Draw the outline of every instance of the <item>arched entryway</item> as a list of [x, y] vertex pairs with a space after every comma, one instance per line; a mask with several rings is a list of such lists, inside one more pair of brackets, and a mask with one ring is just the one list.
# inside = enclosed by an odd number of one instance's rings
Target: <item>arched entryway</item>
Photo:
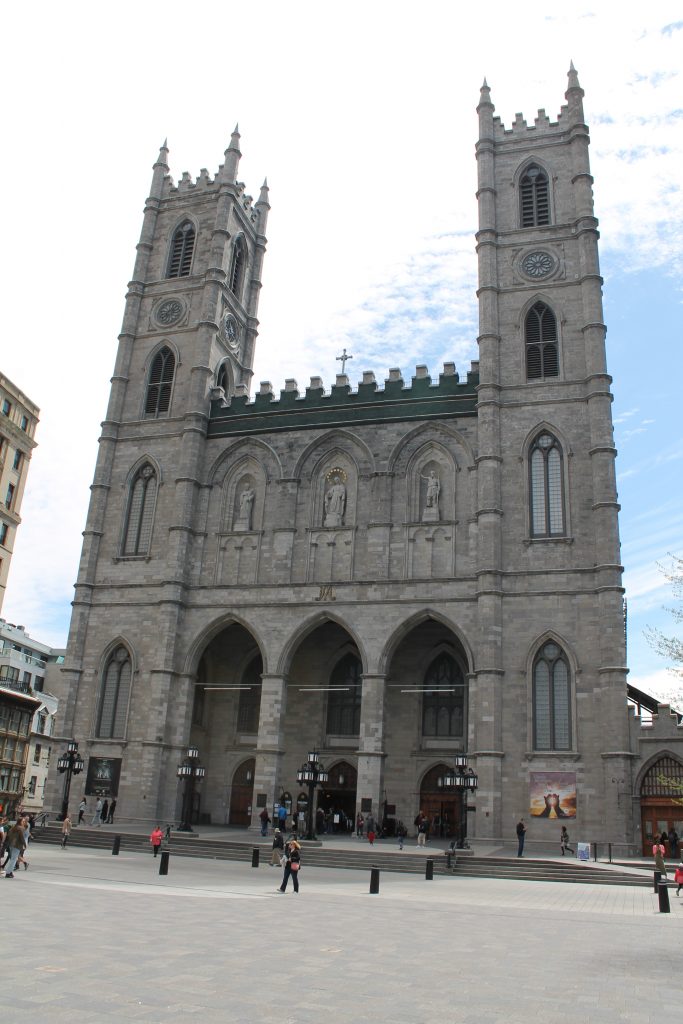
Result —
[[250, 758], [239, 765], [233, 776], [230, 795], [229, 824], [238, 826], [247, 827], [251, 820], [254, 781], [255, 759]]
[[[675, 830], [679, 837], [683, 837], [683, 807], [681, 803], [683, 796], [683, 764], [670, 755], [662, 755], [645, 772], [640, 787], [642, 835], [642, 853], [651, 856], [654, 837]], [[667, 841], [667, 856], [677, 856], [679, 851], [672, 851]]]
[[423, 778], [420, 788], [420, 811], [427, 817], [430, 828], [429, 834], [430, 838], [444, 838], [459, 837], [460, 831], [462, 798], [458, 792], [444, 790], [443, 779], [446, 774], [452, 774], [452, 768], [443, 763], [430, 769]]
[[341, 761], [329, 768], [328, 785], [319, 792], [317, 805], [318, 811], [322, 810], [325, 816], [326, 831], [339, 832], [348, 832], [347, 822], [351, 821], [353, 827], [356, 803], [357, 777], [357, 770], [348, 761]]

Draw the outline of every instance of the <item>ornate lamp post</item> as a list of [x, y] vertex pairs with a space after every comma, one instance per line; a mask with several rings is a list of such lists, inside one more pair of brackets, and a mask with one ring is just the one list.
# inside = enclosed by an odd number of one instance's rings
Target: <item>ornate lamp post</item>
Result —
[[320, 763], [318, 753], [314, 751], [308, 753], [307, 761], [302, 765], [297, 774], [297, 781], [300, 786], [308, 785], [307, 830], [306, 839], [311, 840], [317, 839], [314, 829], [313, 796], [318, 784], [325, 785], [328, 781], [328, 773]]
[[64, 820], [68, 814], [68, 809], [70, 789], [72, 775], [79, 774], [83, 771], [84, 763], [83, 759], [78, 752], [78, 743], [74, 740], [68, 741], [66, 752], [61, 755], [57, 762], [57, 767], [60, 774], [65, 774], [64, 788], [60, 820]]
[[460, 793], [460, 812], [459, 835], [457, 841], [457, 847], [461, 849], [466, 846], [467, 838], [467, 792], [476, 790], [478, 783], [478, 777], [472, 768], [468, 767], [468, 755], [460, 754], [454, 757], [455, 764], [454, 771], [446, 774], [440, 782], [444, 788], [455, 789]]
[[193, 832], [191, 821], [195, 780], [201, 780], [205, 775], [205, 769], [199, 762], [199, 752], [197, 747], [188, 747], [185, 761], [177, 767], [177, 778], [185, 780], [185, 790], [183, 802], [182, 821], [177, 831]]

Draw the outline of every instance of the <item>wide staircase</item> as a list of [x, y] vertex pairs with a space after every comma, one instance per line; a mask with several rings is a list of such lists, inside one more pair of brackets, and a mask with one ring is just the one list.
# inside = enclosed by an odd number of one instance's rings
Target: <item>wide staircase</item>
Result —
[[[383, 851], [381, 845], [371, 848], [336, 848], [316, 844], [310, 845], [303, 841], [303, 856], [307, 865], [335, 869], [369, 870], [375, 866], [383, 871], [425, 875], [427, 860], [433, 860], [433, 874], [455, 877], [479, 877], [608, 885], [653, 886], [651, 871], [637, 874], [605, 866], [600, 867], [568, 858], [564, 861], [495, 856], [477, 857], [470, 854], [458, 854], [455, 867], [449, 869], [447, 859], [442, 850], [434, 849], [433, 856], [397, 850]], [[257, 836], [249, 840], [216, 840], [206, 836], [185, 837], [174, 832], [169, 842], [163, 844], [162, 849], [168, 849], [172, 856], [195, 857], [234, 861], [251, 862], [254, 850], [258, 848], [260, 864], [269, 863], [273, 842]], [[111, 850], [115, 833], [82, 826], [72, 831], [69, 846]], [[150, 853], [150, 844], [147, 836], [121, 831], [120, 853]], [[57, 844], [61, 841], [60, 825], [56, 822], [35, 832], [35, 841]]]

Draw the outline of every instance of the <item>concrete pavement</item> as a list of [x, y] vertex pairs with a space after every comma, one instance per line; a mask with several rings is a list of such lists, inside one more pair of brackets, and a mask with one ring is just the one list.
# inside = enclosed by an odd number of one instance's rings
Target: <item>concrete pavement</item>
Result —
[[5, 1009], [34, 1022], [171, 1022], [192, 1017], [206, 1024], [228, 1020], [233, 1024], [281, 1024], [393, 1022], [563, 1024], [576, 1018], [584, 1022], [650, 1024], [678, 1017], [683, 995], [679, 952], [683, 937], [683, 899], [671, 898], [672, 914], [659, 915], [656, 896], [647, 889], [447, 877], [428, 882], [415, 876], [383, 873], [379, 895], [369, 895], [369, 871], [340, 871], [302, 866], [300, 895], [276, 893], [281, 869], [234, 862], [171, 858], [169, 876], [158, 876], [158, 862], [149, 855], [60, 848], [33, 843], [30, 869], [0, 883], [4, 914], [2, 970]]

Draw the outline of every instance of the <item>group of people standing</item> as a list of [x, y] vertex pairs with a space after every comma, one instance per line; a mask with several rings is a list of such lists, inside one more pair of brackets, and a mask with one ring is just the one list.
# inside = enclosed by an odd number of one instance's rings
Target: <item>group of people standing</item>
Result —
[[[103, 824], [113, 824], [117, 803], [116, 798], [112, 799], [110, 803], [108, 799], [98, 798], [95, 808], [91, 823], [91, 827], [98, 827]], [[83, 797], [78, 808], [78, 816], [77, 825], [83, 824], [86, 815], [88, 811], [86, 797]]]
[[28, 869], [29, 864], [26, 852], [30, 838], [31, 825], [29, 815], [18, 817], [12, 826], [6, 817], [0, 820], [0, 866], [4, 871], [4, 878], [14, 879], [14, 871], [18, 864], [23, 864], [25, 870]]

